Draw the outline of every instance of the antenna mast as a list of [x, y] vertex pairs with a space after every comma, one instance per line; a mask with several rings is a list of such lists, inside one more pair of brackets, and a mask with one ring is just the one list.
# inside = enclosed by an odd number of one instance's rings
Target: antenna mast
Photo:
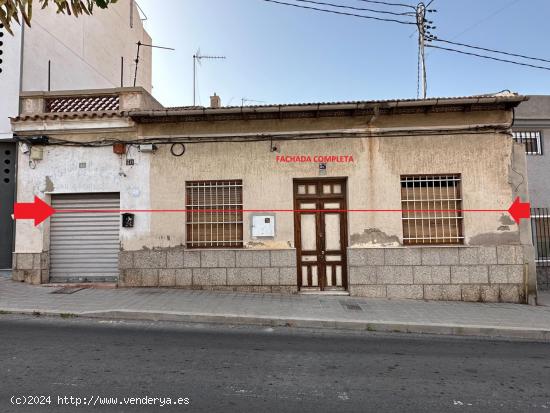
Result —
[[156, 46], [142, 43], [139, 40], [137, 43], [137, 52], [135, 62], [135, 71], [133, 84], [134, 88], [136, 86], [138, 70], [138, 67], [140, 59], [140, 49], [143, 45], [143, 47], [157, 48], [161, 49], [174, 51], [175, 49], [167, 47]]
[[226, 59], [226, 56], [219, 56], [201, 55], [200, 48], [193, 56], [193, 106], [196, 106], [196, 66], [198, 62], [200, 66], [200, 64], [202, 59], [208, 59], [212, 60], [217, 59]]

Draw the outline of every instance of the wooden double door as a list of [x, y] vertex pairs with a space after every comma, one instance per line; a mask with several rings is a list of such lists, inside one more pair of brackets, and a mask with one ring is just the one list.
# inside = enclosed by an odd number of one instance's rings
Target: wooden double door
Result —
[[295, 243], [297, 251], [298, 287], [301, 291], [344, 291], [348, 289], [347, 268], [347, 224], [346, 179], [338, 178], [327, 178], [323, 179], [294, 179], [294, 197]]

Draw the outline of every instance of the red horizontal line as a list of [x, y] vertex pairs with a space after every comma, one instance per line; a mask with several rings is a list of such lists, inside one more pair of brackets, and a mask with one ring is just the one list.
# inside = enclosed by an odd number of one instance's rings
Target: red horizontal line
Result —
[[442, 213], [446, 212], [459, 213], [500, 212], [508, 212], [508, 210], [491, 209], [474, 209], [452, 210], [413, 210], [391, 209], [303, 209], [299, 210], [293, 209], [150, 209], [146, 210], [130, 209], [120, 209], [116, 210], [100, 209], [57, 209], [54, 213], [155, 213], [159, 212], [168, 213], [237, 213], [253, 212], [262, 213], [276, 212], [287, 213], [300, 212], [304, 213], [319, 212], [341, 212], [339, 213], [350, 212], [377, 213], [377, 212], [392, 213], [396, 212], [403, 213]]

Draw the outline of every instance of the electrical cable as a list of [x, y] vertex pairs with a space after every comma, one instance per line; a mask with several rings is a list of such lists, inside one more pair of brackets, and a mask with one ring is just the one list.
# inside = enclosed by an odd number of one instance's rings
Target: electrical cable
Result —
[[[273, 140], [281, 141], [304, 140], [319, 140], [345, 138], [401, 137], [424, 136], [433, 136], [467, 134], [481, 134], [500, 133], [508, 135], [509, 126], [489, 125], [485, 126], [475, 126], [456, 129], [410, 130], [406, 133], [398, 131], [376, 132], [334, 133], [302, 134], [275, 135], [263, 134], [247, 137], [240, 136], [217, 138], [187, 137], [169, 137], [149, 138], [133, 140], [123, 140], [111, 138], [85, 142], [73, 141], [50, 137], [47, 146], [84, 147], [94, 148], [111, 146], [116, 143], [123, 143], [127, 145], [152, 144], [161, 145], [190, 144], [232, 142], [236, 143], [243, 142], [269, 142]], [[16, 139], [21, 142], [27, 143], [31, 140], [19, 135]]]
[[474, 28], [475, 28], [486, 21], [491, 19], [502, 12], [506, 9], [515, 4], [519, 2], [521, 0], [512, 0], [511, 2], [505, 5], [499, 9], [486, 16], [472, 24], [462, 31], [454, 36], [453, 35], [453, 40], [461, 36]]
[[359, 0], [367, 3], [380, 4], [389, 6], [406, 7], [415, 10], [415, 7], [411, 5], [407, 4], [399, 3], [392, 3], [376, 0]]
[[471, 45], [463, 43], [455, 42], [435, 37], [436, 38], [429, 38], [429, 41], [432, 41], [445, 43], [458, 46], [470, 48], [478, 50], [486, 51], [488, 52], [501, 54], [514, 57], [517, 57], [530, 60], [539, 61], [547, 63], [550, 63], [550, 60], [518, 54], [486, 48], [478, 46]]
[[372, 16], [368, 16], [345, 12], [324, 9], [310, 6], [306, 6], [284, 2], [276, 0], [263, 0], [263, 1], [277, 4], [286, 6], [323, 12], [341, 15], [375, 20], [379, 21], [392, 22], [408, 25], [416, 25], [416, 22], [411, 22], [394, 19], [383, 18], [379, 17]]
[[427, 44], [426, 47], [443, 50], [471, 56], [502, 62], [523, 66], [540, 69], [546, 70], [550, 71], [550, 67], [546, 67], [524, 63], [514, 61], [510, 60], [493, 57], [470, 52], [463, 51], [455, 49], [438, 46], [430, 44]]
[[293, 0], [298, 2], [315, 4], [337, 8], [349, 9], [359, 11], [366, 11], [376, 13], [386, 14], [398, 16], [414, 16], [414, 12], [396, 12], [379, 10], [367, 8], [339, 5], [332, 3], [328, 3], [319, 1], [309, 0]]

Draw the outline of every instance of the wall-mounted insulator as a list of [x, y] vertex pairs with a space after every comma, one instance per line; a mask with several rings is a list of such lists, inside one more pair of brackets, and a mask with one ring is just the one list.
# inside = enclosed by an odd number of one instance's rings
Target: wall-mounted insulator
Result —
[[4, 33], [3, 28], [4, 30], [4, 25], [0, 23], [0, 73], [2, 73], [2, 68], [3, 58], [2, 60], [3, 54], [3, 44], [4, 46], [3, 39]]

